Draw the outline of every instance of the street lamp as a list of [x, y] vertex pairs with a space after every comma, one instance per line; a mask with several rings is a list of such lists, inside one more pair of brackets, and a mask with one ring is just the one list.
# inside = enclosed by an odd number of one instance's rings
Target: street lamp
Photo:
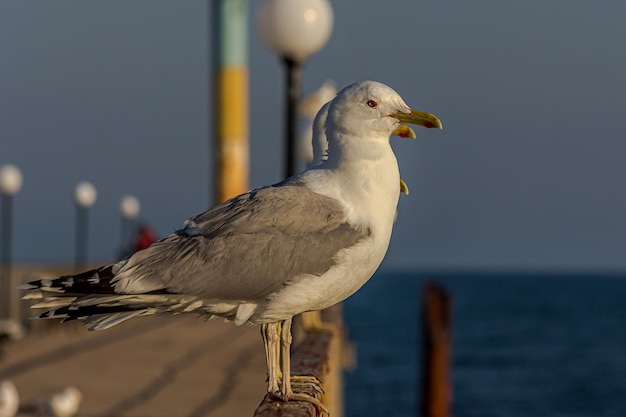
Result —
[[133, 223], [140, 210], [140, 202], [134, 195], [125, 195], [120, 202], [121, 224], [121, 230], [120, 237], [121, 241], [120, 248], [120, 254], [122, 258], [129, 254], [129, 245]]
[[331, 6], [327, 0], [264, 0], [259, 7], [256, 17], [257, 29], [261, 38], [268, 48], [280, 56], [286, 67], [286, 101], [285, 105], [286, 123], [286, 177], [294, 175], [296, 164], [296, 107], [300, 92], [300, 86], [301, 68], [307, 57], [321, 49], [327, 41], [332, 30], [333, 22], [333, 14]]
[[12, 256], [12, 224], [13, 198], [21, 188], [23, 180], [21, 171], [14, 165], [9, 164], [4, 166], [0, 170], [0, 182], [1, 204], [2, 215], [1, 226], [2, 237], [1, 242], [1, 258], [0, 279], [0, 319], [8, 319], [12, 315], [15, 299], [13, 296], [15, 286], [12, 282], [11, 270]]
[[80, 182], [75, 189], [74, 198], [76, 209], [76, 227], [75, 250], [75, 267], [77, 270], [83, 268], [87, 262], [88, 244], [88, 218], [89, 208], [96, 202], [97, 194], [95, 187], [90, 182]]

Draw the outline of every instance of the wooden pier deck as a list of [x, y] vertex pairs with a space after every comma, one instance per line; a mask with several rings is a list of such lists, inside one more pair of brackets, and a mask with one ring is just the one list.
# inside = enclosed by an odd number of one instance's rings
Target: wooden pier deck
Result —
[[70, 385], [78, 387], [84, 395], [78, 416], [119, 417], [152, 417], [251, 416], [264, 397], [266, 372], [264, 351], [258, 327], [239, 327], [220, 321], [205, 322], [202, 318], [184, 315], [134, 319], [105, 331], [89, 332], [80, 324], [69, 323], [30, 333], [25, 339], [6, 344], [0, 364], [0, 378], [12, 379], [24, 401]]
[[[90, 332], [85, 325], [76, 322], [63, 324], [50, 320], [29, 321], [31, 328], [24, 339], [0, 344], [0, 380], [9, 379], [16, 385], [21, 400], [26, 402], [69, 386], [76, 386], [84, 395], [77, 417], [198, 417], [211, 416], [314, 417], [320, 414], [309, 402], [292, 401], [283, 403], [267, 396], [265, 353], [259, 327], [240, 327], [218, 320], [208, 321], [190, 314], [135, 318], [105, 331]], [[295, 335], [292, 357], [292, 373], [316, 376], [322, 383], [322, 401], [335, 417], [343, 416], [342, 362], [349, 349], [344, 340], [340, 305], [322, 312], [325, 330], [306, 329], [300, 322]], [[68, 272], [66, 267], [34, 265], [16, 267], [10, 288], [39, 276], [54, 276]], [[15, 317], [28, 317], [36, 313], [28, 308], [28, 303], [19, 302], [19, 293], [15, 290], [9, 297]], [[298, 388], [294, 391], [309, 392], [310, 387]]]

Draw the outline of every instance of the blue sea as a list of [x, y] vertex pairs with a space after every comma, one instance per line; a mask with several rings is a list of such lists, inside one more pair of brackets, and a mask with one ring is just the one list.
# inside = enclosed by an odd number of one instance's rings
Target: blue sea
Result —
[[586, 275], [428, 274], [383, 272], [377, 274], [359, 291], [343, 304], [349, 339], [357, 351], [357, 368], [345, 374], [346, 417], [386, 416], [418, 416], [419, 394], [421, 383], [421, 347], [420, 298], [424, 282], [428, 279], [441, 283], [453, 297], [453, 416], [458, 417], [566, 417], [626, 417], [626, 276]]

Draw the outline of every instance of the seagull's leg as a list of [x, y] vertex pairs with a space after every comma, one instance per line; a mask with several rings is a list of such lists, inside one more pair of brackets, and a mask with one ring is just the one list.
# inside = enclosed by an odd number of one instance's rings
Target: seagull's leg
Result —
[[272, 361], [273, 364], [276, 383], [273, 392], [279, 392], [279, 385], [278, 381], [282, 379], [282, 375], [280, 363], [280, 331], [281, 327], [280, 322], [276, 322], [271, 324], [272, 330], [271, 336], [272, 344], [271, 351], [273, 356]]
[[[318, 393], [323, 394], [324, 392], [321, 386], [321, 381], [316, 377], [308, 375], [290, 375], [290, 381], [291, 385], [302, 386], [307, 386], [315, 389]], [[318, 324], [321, 326], [322, 322], [318, 311], [302, 313], [303, 324], [305, 329], [314, 328], [314, 325]], [[286, 336], [289, 340], [289, 346], [292, 342], [292, 336], [290, 330]], [[286, 331], [283, 327], [281, 335]], [[281, 343], [283, 343], [283, 337], [281, 337]], [[291, 322], [290, 327], [291, 329]]]
[[280, 338], [281, 348], [282, 370], [283, 376], [282, 381], [281, 394], [286, 398], [293, 394], [290, 381], [290, 349], [292, 341], [291, 328], [292, 318], [290, 317], [280, 323], [281, 331]]
[[264, 343], [268, 373], [268, 392], [273, 393], [279, 391], [279, 386], [278, 382], [280, 370], [279, 367], [279, 352], [277, 345], [279, 342], [279, 337], [277, 329], [278, 325], [277, 323], [263, 323], [261, 326], [261, 331]]
[[294, 393], [291, 388], [290, 361], [290, 349], [292, 341], [291, 329], [292, 317], [281, 322], [279, 326], [280, 328], [281, 355], [282, 363], [282, 373], [283, 375], [280, 394], [283, 400], [287, 401], [291, 399], [299, 401], [306, 401], [311, 403], [321, 412], [330, 415], [328, 409], [322, 404], [320, 400], [315, 397], [305, 393]]

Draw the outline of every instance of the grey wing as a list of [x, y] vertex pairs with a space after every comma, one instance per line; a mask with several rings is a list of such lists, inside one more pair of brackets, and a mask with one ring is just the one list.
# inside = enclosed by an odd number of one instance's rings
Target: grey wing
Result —
[[353, 227], [346, 223], [342, 208], [335, 200], [313, 192], [299, 184], [288, 184], [258, 189], [237, 197], [187, 221], [183, 229], [131, 257], [117, 273], [115, 291], [125, 293], [141, 293], [165, 289], [169, 292], [195, 295], [207, 299], [249, 301], [262, 300], [300, 274], [322, 275], [334, 264], [336, 253], [368, 236], [368, 231]]

